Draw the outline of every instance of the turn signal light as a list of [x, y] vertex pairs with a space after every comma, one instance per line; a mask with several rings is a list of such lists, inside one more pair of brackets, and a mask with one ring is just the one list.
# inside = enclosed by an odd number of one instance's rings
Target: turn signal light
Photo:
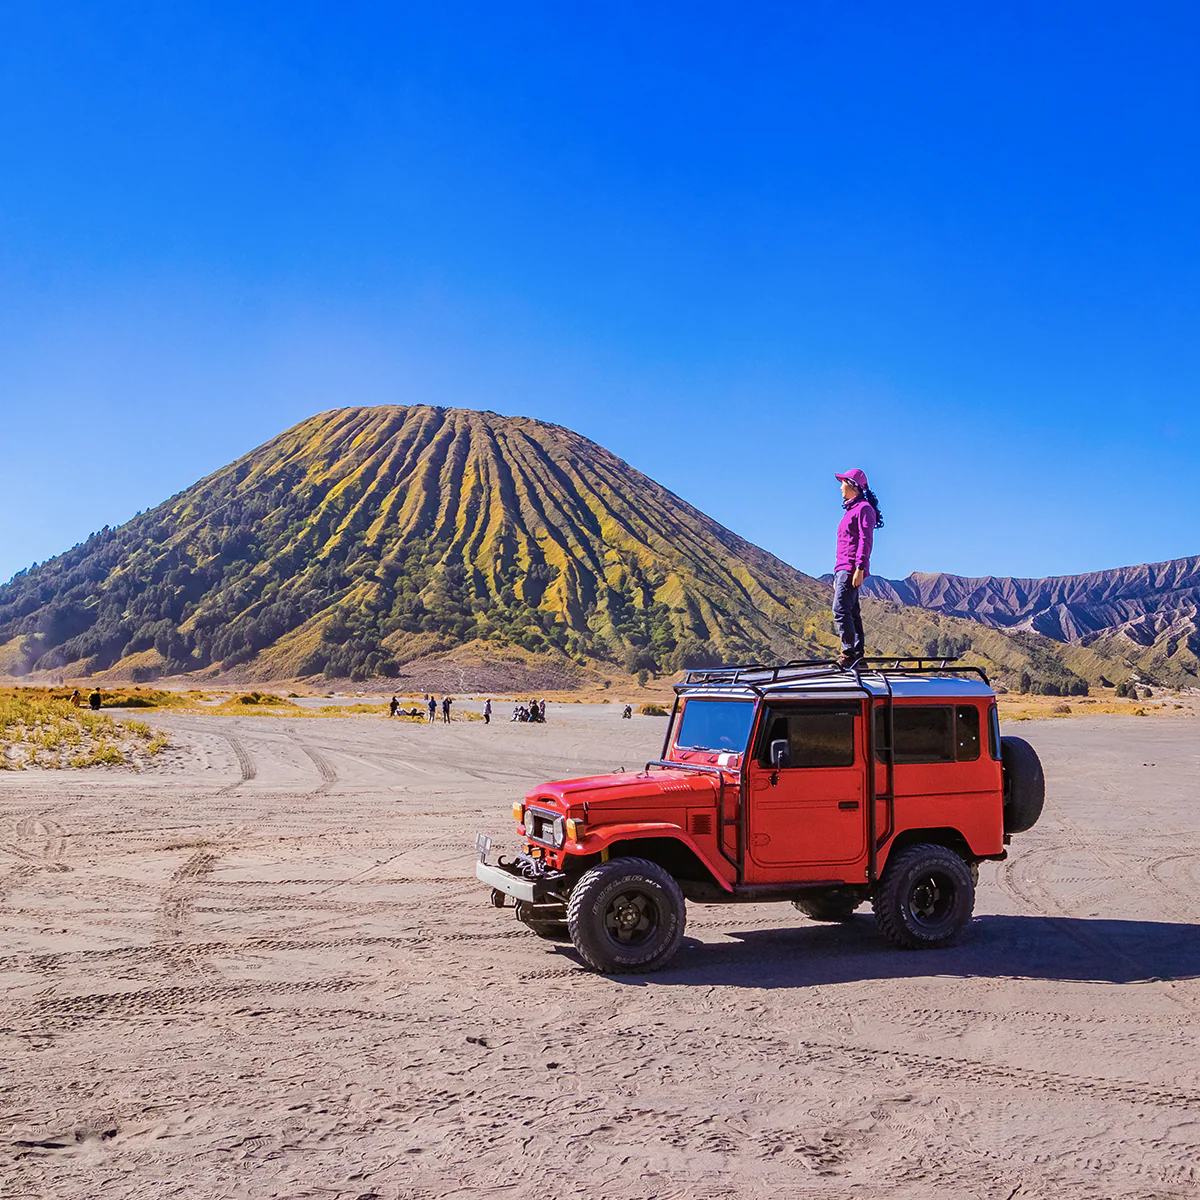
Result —
[[522, 823], [523, 817], [523, 803], [519, 801], [512, 804], [512, 813], [514, 818], [518, 823]]
[[585, 835], [585, 823], [582, 819], [572, 818], [567, 818], [565, 822], [565, 830], [568, 838], [576, 842], [582, 841]]

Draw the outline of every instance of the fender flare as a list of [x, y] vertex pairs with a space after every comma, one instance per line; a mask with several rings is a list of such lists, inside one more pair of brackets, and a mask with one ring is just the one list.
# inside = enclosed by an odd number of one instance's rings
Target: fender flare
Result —
[[994, 851], [978, 849], [961, 830], [952, 826], [936, 827], [916, 827], [904, 829], [880, 849], [880, 875], [896, 853], [914, 844], [929, 843], [943, 846], [956, 852], [965, 858], [979, 860], [1005, 857], [1003, 853], [997, 855]]
[[587, 855], [604, 853], [613, 843], [652, 839], [669, 839], [679, 842], [693, 854], [719, 887], [726, 892], [732, 893], [734, 889], [715, 865], [712, 859], [679, 825], [668, 822], [638, 822], [634, 823], [605, 825], [593, 833], [588, 833], [573, 852]]

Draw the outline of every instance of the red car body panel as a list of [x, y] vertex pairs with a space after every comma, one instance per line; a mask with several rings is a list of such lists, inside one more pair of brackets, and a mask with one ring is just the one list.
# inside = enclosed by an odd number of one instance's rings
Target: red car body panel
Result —
[[[602, 856], [620, 842], [623, 854], [637, 851], [623, 844], [642, 839], [674, 839], [696, 856], [723, 892], [742, 886], [870, 883], [869, 823], [871, 738], [865, 717], [869, 709], [884, 710], [884, 701], [877, 697], [841, 701], [860, 706], [855, 721], [853, 764], [832, 767], [774, 770], [761, 759], [768, 702], [746, 700], [757, 705], [745, 755], [677, 747], [682, 720], [673, 721], [663, 758], [705, 770], [667, 768], [558, 781], [540, 785], [526, 796], [526, 804], [585, 823], [580, 841], [568, 840], [559, 848], [532, 840], [529, 847], [558, 869], [568, 867], [573, 856]], [[888, 770], [882, 761], [875, 762], [876, 873], [882, 871], [890, 851], [906, 833], [936, 831], [961, 839], [974, 858], [1001, 857], [1004, 851], [1002, 766], [988, 731], [994, 699], [990, 693], [938, 699], [896, 698], [893, 706], [931, 704], [978, 710], [979, 756], [971, 761], [894, 764], [894, 799], [887, 798]], [[803, 705], [813, 697], [799, 695], [770, 703]], [[741, 879], [737, 869], [739, 824], [744, 837]]]

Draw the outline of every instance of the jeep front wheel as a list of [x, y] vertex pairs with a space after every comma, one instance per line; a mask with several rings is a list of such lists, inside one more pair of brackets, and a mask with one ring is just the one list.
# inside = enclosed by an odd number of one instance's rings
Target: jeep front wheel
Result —
[[974, 888], [970, 867], [958, 854], [938, 844], [918, 844], [900, 851], [889, 860], [873, 900], [875, 916], [882, 933], [897, 946], [908, 949], [936, 948], [950, 943], [971, 918], [974, 904]]
[[675, 879], [657, 863], [637, 858], [619, 858], [593, 867], [585, 873], [571, 891], [566, 920], [574, 947], [590, 966], [604, 974], [655, 970], [663, 967], [676, 952], [683, 936], [686, 919], [685, 900]]

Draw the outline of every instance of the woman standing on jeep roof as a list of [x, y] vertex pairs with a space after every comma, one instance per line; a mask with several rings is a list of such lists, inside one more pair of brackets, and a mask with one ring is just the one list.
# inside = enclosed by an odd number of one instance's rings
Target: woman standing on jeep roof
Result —
[[841, 483], [844, 514], [837, 531], [837, 552], [834, 576], [833, 616], [841, 641], [842, 652], [837, 664], [845, 670], [864, 656], [865, 648], [859, 590], [869, 571], [874, 530], [884, 524], [876, 496], [870, 489], [865, 473], [858, 468], [835, 476]]

